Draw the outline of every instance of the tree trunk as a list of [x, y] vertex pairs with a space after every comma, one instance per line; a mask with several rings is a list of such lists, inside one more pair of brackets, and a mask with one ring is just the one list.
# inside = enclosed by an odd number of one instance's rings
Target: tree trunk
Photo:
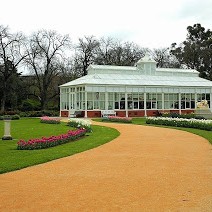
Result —
[[42, 92], [41, 97], [41, 110], [43, 110], [47, 109], [47, 94], [44, 90], [44, 92]]
[[1, 101], [1, 109], [0, 111], [2, 114], [5, 110], [6, 96], [5, 90], [4, 92], [3, 90], [3, 95]]

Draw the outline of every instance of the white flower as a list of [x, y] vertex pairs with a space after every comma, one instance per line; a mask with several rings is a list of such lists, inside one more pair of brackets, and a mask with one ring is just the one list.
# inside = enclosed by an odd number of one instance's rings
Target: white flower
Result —
[[69, 118], [69, 122], [74, 122], [81, 126], [85, 126], [90, 127], [91, 123], [91, 121], [87, 119], [73, 118]]
[[199, 123], [206, 124], [212, 124], [212, 120], [197, 119], [191, 118], [192, 119], [179, 118], [163, 117], [149, 117], [146, 119], [155, 120], [160, 120], [169, 121], [173, 122], [171, 121], [182, 122], [182, 121], [185, 122]]

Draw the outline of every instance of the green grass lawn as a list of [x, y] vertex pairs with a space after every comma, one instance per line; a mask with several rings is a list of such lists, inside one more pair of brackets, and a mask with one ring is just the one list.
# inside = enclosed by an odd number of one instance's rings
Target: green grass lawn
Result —
[[[72, 128], [66, 126], [66, 123], [56, 124], [48, 124], [40, 123], [40, 120], [36, 118], [24, 118], [20, 120], [15, 120], [11, 121], [11, 134], [14, 140], [10, 141], [4, 141], [0, 140], [0, 173], [3, 173], [20, 169], [30, 166], [47, 162], [56, 159], [68, 156], [88, 150], [106, 143], [110, 141], [119, 136], [119, 132], [115, 129], [99, 126], [92, 126], [93, 133], [89, 133], [84, 137], [77, 141], [68, 143], [54, 147], [46, 149], [36, 150], [16, 150], [17, 142], [21, 139], [27, 140], [31, 138], [39, 138], [43, 136], [59, 135], [66, 132]], [[0, 136], [2, 137], [4, 133], [4, 122], [0, 120]]]
[[143, 125], [150, 126], [162, 127], [166, 128], [170, 128], [180, 130], [182, 130], [193, 133], [194, 134], [196, 134], [205, 138], [206, 139], [212, 144], [212, 131], [200, 130], [199, 129], [187, 128], [173, 127], [169, 126], [157, 125], [152, 125], [146, 124], [146, 118], [133, 118], [132, 121], [133, 124]]
[[[3, 173], [20, 169], [30, 166], [38, 164], [43, 163], [56, 159], [68, 156], [88, 150], [101, 145], [110, 141], [117, 137], [120, 134], [117, 130], [110, 128], [99, 126], [92, 125], [93, 133], [89, 133], [84, 137], [77, 141], [68, 143], [54, 147], [46, 149], [38, 150], [16, 150], [18, 140], [21, 139], [27, 140], [31, 138], [39, 138], [43, 136], [59, 135], [68, 131], [71, 127], [66, 126], [66, 123], [56, 124], [46, 124], [40, 123], [39, 119], [35, 118], [24, 118], [20, 120], [15, 120], [11, 121], [11, 134], [14, 140], [10, 141], [4, 141], [0, 140], [0, 173]], [[188, 128], [184, 128], [168, 127], [170, 128], [187, 131], [201, 136], [205, 138], [212, 144], [212, 131], [207, 131], [195, 129]], [[132, 121], [133, 124], [143, 125], [147, 125], [145, 119], [146, 118], [133, 118]], [[0, 120], [0, 135], [2, 138], [4, 131], [4, 122]], [[163, 127], [167, 127], [167, 126], [150, 125], [152, 126]], [[101, 121], [101, 119], [93, 119], [96, 121]]]
[[[142, 117], [140, 118], [132, 118], [132, 124], [142, 125], [151, 126], [162, 127], [166, 128], [170, 128], [180, 130], [182, 130], [193, 133], [193, 134], [197, 134], [197, 135], [201, 136], [206, 139], [212, 144], [212, 131], [201, 130], [197, 129], [189, 128], [183, 128], [167, 126], [159, 125], [152, 125], [146, 124], [146, 118]], [[101, 122], [101, 118], [96, 118], [92, 120], [97, 121]]]

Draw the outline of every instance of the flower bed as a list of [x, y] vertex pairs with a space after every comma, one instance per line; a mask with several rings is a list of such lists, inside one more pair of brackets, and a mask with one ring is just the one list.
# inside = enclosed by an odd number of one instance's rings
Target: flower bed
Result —
[[17, 143], [17, 149], [22, 150], [29, 150], [42, 149], [51, 147], [63, 144], [68, 142], [71, 141], [77, 140], [79, 138], [85, 135], [86, 134], [86, 130], [84, 129], [76, 129], [78, 130], [71, 131], [71, 130], [64, 134], [56, 136], [47, 137], [43, 137], [39, 139], [31, 139], [27, 141], [21, 140]]
[[40, 118], [40, 122], [42, 123], [53, 124], [60, 124], [60, 119], [56, 118], [52, 118], [47, 116], [44, 116]]
[[69, 126], [76, 128], [82, 128], [86, 129], [87, 132], [91, 132], [92, 131], [91, 127], [91, 123], [90, 120], [86, 119], [74, 118], [70, 118], [67, 124]]
[[102, 121], [119, 122], [124, 123], [132, 123], [132, 118], [123, 117], [113, 116], [110, 116], [102, 118]]
[[149, 117], [146, 119], [146, 123], [148, 124], [163, 125], [168, 126], [181, 127], [194, 128], [203, 130], [212, 131], [212, 120], [205, 120], [189, 119], [177, 118], [159, 117]]

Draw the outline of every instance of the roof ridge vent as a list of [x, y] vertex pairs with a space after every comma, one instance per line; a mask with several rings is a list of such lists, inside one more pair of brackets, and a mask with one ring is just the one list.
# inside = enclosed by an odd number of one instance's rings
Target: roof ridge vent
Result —
[[140, 60], [135, 64], [138, 65], [142, 63], [156, 63], [156, 61], [150, 57], [151, 56], [147, 53], [146, 52], [145, 56], [140, 59]]
[[101, 79], [101, 77], [95, 73], [93, 77], [95, 79]]

